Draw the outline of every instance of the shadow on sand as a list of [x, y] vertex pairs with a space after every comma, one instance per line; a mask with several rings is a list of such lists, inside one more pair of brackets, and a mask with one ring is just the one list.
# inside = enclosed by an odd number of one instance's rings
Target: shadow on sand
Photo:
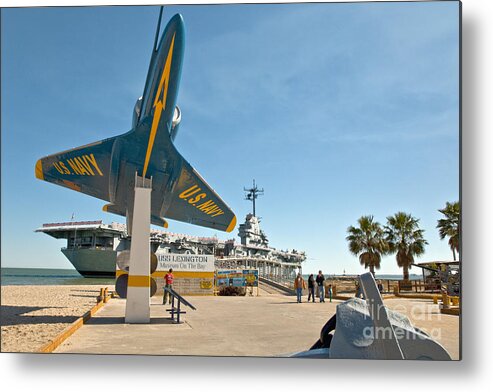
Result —
[[71, 316], [29, 315], [28, 313], [44, 309], [63, 309], [63, 307], [38, 307], [16, 306], [1, 306], [1, 325], [6, 326], [36, 324], [46, 324], [69, 323], [73, 322], [80, 316]]

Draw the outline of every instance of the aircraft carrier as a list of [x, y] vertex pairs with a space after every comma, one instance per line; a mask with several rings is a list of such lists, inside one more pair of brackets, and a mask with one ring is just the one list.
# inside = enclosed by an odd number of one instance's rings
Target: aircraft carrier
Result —
[[[261, 230], [259, 218], [250, 213], [246, 215], [245, 222], [239, 225], [238, 234], [240, 241], [234, 239], [222, 240], [215, 237], [198, 237], [161, 230], [151, 230], [151, 249], [156, 255], [167, 254], [214, 255], [216, 269], [245, 268], [258, 268], [260, 276], [277, 281], [293, 278], [296, 271], [301, 270], [302, 264], [306, 259], [305, 252], [294, 250], [279, 250], [269, 246], [267, 235]], [[66, 239], [66, 246], [60, 249], [77, 271], [85, 277], [114, 277], [117, 253], [121, 250], [129, 249], [130, 239], [127, 232], [126, 225], [119, 223], [106, 224], [99, 220], [97, 221], [78, 221], [44, 224], [35, 231], [44, 233], [58, 239]]]

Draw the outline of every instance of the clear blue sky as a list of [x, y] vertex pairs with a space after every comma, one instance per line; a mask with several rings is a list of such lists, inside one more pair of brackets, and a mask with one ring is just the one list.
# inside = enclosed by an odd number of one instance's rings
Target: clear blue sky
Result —
[[[251, 184], [253, 177], [266, 194], [258, 200], [257, 213], [273, 247], [303, 249], [309, 256], [303, 271], [323, 270], [328, 273], [363, 273], [363, 268], [347, 249], [346, 229], [362, 215], [371, 214], [383, 225], [387, 216], [402, 210], [419, 218], [429, 244], [421, 261], [453, 258], [446, 241], [440, 241], [435, 225], [445, 202], [459, 200], [459, 44], [459, 11], [457, 2], [414, 3], [310, 4], [189, 6], [165, 6], [164, 23], [177, 11], [184, 16], [186, 32], [185, 56], [178, 102], [184, 114], [176, 146], [235, 212], [240, 223], [252, 207], [244, 198], [243, 187]], [[123, 218], [100, 211], [105, 202], [35, 179], [34, 166], [39, 157], [129, 131], [134, 101], [142, 94], [158, 15], [159, 6], [2, 9], [2, 108], [1, 162], [2, 186], [2, 267], [72, 268], [59, 250], [64, 242], [33, 231], [44, 223], [68, 221], [74, 212], [76, 219], [125, 222]], [[194, 235], [216, 235], [224, 239], [236, 237], [238, 231], [228, 234], [171, 221], [169, 230]], [[381, 273], [400, 273], [393, 256], [383, 258]]]

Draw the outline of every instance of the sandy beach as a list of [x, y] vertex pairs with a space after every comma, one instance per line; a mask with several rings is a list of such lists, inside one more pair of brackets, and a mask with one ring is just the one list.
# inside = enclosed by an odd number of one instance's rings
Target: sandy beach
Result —
[[[93, 285], [75, 285], [73, 286], [5, 286], [1, 288], [1, 352], [34, 352], [54, 338], [62, 331], [96, 304], [96, 298], [101, 287]], [[112, 290], [113, 286], [104, 286]]]

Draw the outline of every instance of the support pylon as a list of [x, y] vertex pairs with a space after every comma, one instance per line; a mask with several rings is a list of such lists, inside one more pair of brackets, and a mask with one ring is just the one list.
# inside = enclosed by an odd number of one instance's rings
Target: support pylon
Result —
[[125, 323], [150, 323], [150, 221], [151, 203], [152, 179], [147, 179], [136, 175], [134, 201], [132, 221], [129, 269], [128, 284], [125, 317]]

